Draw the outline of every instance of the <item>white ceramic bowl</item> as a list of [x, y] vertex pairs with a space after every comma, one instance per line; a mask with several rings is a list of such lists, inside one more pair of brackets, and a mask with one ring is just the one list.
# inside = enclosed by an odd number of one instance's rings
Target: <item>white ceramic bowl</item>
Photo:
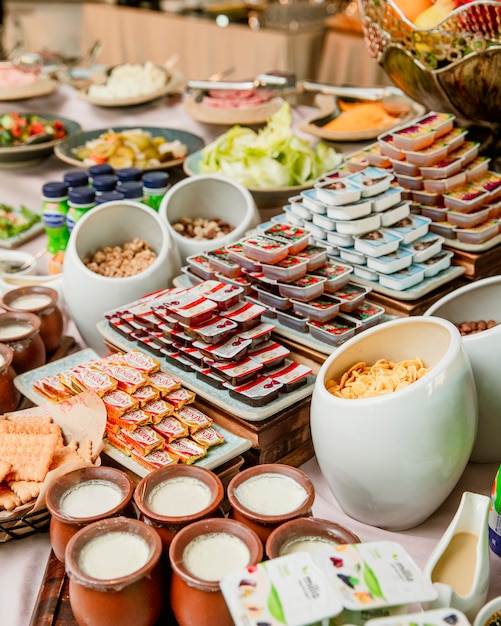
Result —
[[[168, 191], [162, 200], [159, 210], [160, 217], [166, 222], [170, 235], [177, 246], [183, 263], [189, 255], [199, 254], [214, 248], [227, 245], [239, 240], [247, 231], [256, 227], [261, 221], [255, 202], [251, 194], [244, 186], [237, 182], [220, 175], [196, 175], [185, 179], [173, 185]], [[219, 218], [234, 226], [234, 230], [218, 239], [210, 240], [197, 240], [185, 237], [174, 230], [172, 224], [178, 221], [181, 217], [196, 217]]]
[[[6, 275], [10, 277], [17, 276], [32, 275], [36, 273], [37, 267], [36, 259], [34, 257], [31, 253], [20, 250], [0, 249], [0, 277]], [[28, 263], [29, 265], [24, 269], [20, 271], [10, 272], [6, 271], [7, 267], [11, 264], [21, 264]]]
[[[130, 201], [112, 201], [94, 208], [82, 218], [77, 223], [70, 237], [63, 264], [63, 288], [65, 300], [70, 313], [84, 341], [99, 354], [104, 354], [106, 350], [102, 337], [96, 327], [96, 323], [103, 320], [105, 311], [125, 305], [151, 292], [171, 286], [171, 281], [180, 271], [179, 255], [164, 221], [151, 209], [142, 204]], [[136, 237], [145, 240], [157, 254], [155, 261], [145, 270], [133, 276], [120, 278], [105, 277], [97, 274], [86, 267], [83, 262], [84, 258], [106, 246], [121, 245], [132, 240]]]
[[[351, 338], [328, 357], [319, 371], [312, 396], [311, 413], [312, 440], [320, 469], [338, 503], [347, 514], [363, 523], [392, 530], [411, 529], [426, 519], [441, 505], [457, 483], [469, 459], [475, 436], [477, 420], [476, 392], [471, 367], [464, 350], [459, 332], [452, 323], [438, 318], [415, 316], [385, 322]], [[420, 357], [426, 366], [432, 368], [425, 376], [403, 389], [386, 395], [371, 398], [347, 399], [334, 396], [326, 390], [326, 381], [340, 378], [351, 366], [361, 361], [371, 365], [383, 358], [397, 362]]]
[[[497, 596], [491, 600], [486, 604], [482, 607], [474, 619], [473, 626], [488, 626], [493, 623], [493, 615], [501, 613], [501, 596]], [[499, 621], [499, 615], [498, 618]]]
[[471, 364], [477, 389], [479, 410], [477, 435], [471, 457], [472, 462], [501, 462], [501, 388], [499, 374], [501, 364], [501, 311], [499, 305], [501, 301], [501, 276], [494, 276], [470, 283], [448, 294], [436, 302], [426, 311], [425, 315], [437, 316], [458, 324], [464, 321], [473, 321], [495, 319], [499, 324], [491, 329], [470, 335], [463, 336], [463, 345]]

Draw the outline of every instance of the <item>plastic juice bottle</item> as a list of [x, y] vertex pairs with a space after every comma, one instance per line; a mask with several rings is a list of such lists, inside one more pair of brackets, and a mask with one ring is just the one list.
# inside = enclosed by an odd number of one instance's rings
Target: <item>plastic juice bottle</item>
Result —
[[145, 172], [142, 177], [143, 187], [143, 202], [154, 210], [158, 212], [161, 201], [168, 188], [169, 180], [169, 175], [165, 172]]
[[117, 185], [117, 190], [123, 194], [125, 199], [137, 201], [142, 203], [143, 197], [143, 186], [141, 181], [126, 181]]
[[103, 175], [115, 174], [114, 168], [110, 164], [105, 163], [94, 165], [89, 167], [87, 171], [90, 178], [92, 181], [96, 177]]
[[140, 168], [131, 167], [127, 168], [124, 168], [117, 170], [116, 174], [120, 183], [128, 182], [133, 181], [141, 181], [143, 172]]
[[71, 171], [64, 174], [63, 179], [70, 189], [77, 187], [88, 186], [89, 184], [89, 177], [85, 171], [79, 170]]
[[105, 193], [115, 191], [118, 179], [116, 175], [112, 174], [107, 175], [103, 175], [97, 176], [92, 179], [92, 186], [95, 190], [96, 196], [100, 195], [101, 193]]
[[47, 249], [50, 253], [55, 254], [65, 250], [69, 239], [69, 232], [67, 226], [67, 214], [69, 209], [68, 202], [68, 185], [63, 182], [49, 182], [43, 185], [42, 192], [43, 196], [42, 217], [48, 240]]
[[99, 205], [108, 202], [123, 200], [126, 196], [118, 190], [113, 190], [115, 191], [103, 192], [96, 196], [96, 205]]
[[492, 489], [488, 523], [489, 543], [491, 550], [499, 556], [501, 556], [501, 465], [494, 479]]
[[76, 223], [91, 209], [96, 205], [96, 195], [94, 189], [89, 187], [77, 187], [70, 191], [68, 203], [69, 204], [69, 208], [66, 220], [69, 233], [71, 233]]

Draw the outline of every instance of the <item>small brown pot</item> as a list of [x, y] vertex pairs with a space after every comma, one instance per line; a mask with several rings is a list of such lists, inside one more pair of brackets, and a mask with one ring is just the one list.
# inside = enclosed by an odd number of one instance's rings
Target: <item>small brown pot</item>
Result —
[[212, 518], [192, 523], [180, 530], [175, 536], [170, 546], [169, 553], [172, 571], [170, 590], [171, 607], [177, 622], [181, 626], [233, 626], [233, 621], [219, 586], [219, 581], [211, 581], [200, 579], [188, 570], [183, 560], [183, 555], [186, 548], [191, 542], [205, 535], [211, 535], [219, 533], [226, 533], [243, 541], [249, 550], [250, 558], [248, 565], [253, 565], [261, 561], [263, 556], [263, 546], [258, 536], [248, 527], [234, 520], [223, 518]]
[[[64, 323], [62, 313], [60, 309], [57, 305], [58, 299], [58, 295], [57, 291], [49, 287], [38, 285], [30, 285], [11, 290], [4, 294], [0, 302], [1, 306], [8, 311], [25, 311], [36, 314], [41, 319], [40, 333], [46, 349], [46, 353], [52, 353], [60, 346], [63, 333]], [[16, 304], [17, 300], [19, 303], [21, 298], [25, 299], [25, 305]], [[36, 300], [41, 298], [46, 301], [37, 303]], [[32, 305], [29, 304], [29, 299], [33, 299]]]
[[[204, 468], [191, 465], [185, 465], [179, 464], [153, 471], [141, 480], [134, 491], [134, 501], [141, 514], [141, 519], [152, 525], [161, 537], [164, 553], [167, 558], [169, 547], [176, 533], [189, 524], [199, 520], [223, 515], [221, 507], [224, 496], [224, 490], [222, 482], [216, 474]], [[211, 494], [210, 504], [201, 508], [196, 512], [188, 515], [178, 516], [171, 516], [163, 515], [152, 510], [149, 500], [152, 492], [155, 488], [165, 482], [171, 480], [185, 478], [195, 479], [207, 486]]]
[[46, 358], [46, 353], [45, 346], [41, 337], [40, 332], [41, 320], [34, 313], [9, 311], [4, 313], [0, 313], [0, 340], [11, 348], [13, 352], [13, 359], [12, 364], [17, 374], [39, 367], [45, 364]]
[[[66, 547], [71, 538], [82, 528], [99, 520], [122, 515], [128, 513], [132, 514], [131, 503], [134, 487], [128, 476], [123, 472], [114, 468], [102, 466], [96, 467], [92, 466], [75, 470], [59, 477], [48, 487], [46, 495], [46, 506], [51, 514], [50, 529], [50, 538], [53, 551], [58, 560], [64, 563]], [[73, 517], [67, 514], [62, 508], [62, 500], [69, 490], [88, 481], [101, 481], [109, 483], [118, 488], [122, 495], [120, 502], [102, 514], [85, 517]]]
[[[298, 517], [311, 516], [315, 495], [314, 486], [307, 474], [299, 469], [288, 465], [278, 464], [263, 464], [244, 469], [231, 480], [228, 486], [227, 493], [230, 504], [230, 517], [247, 525], [257, 533], [264, 545], [273, 530], [285, 522]], [[306, 496], [301, 505], [283, 514], [273, 515], [268, 515], [254, 511], [240, 501], [236, 494], [239, 487], [245, 482], [252, 479], [261, 477], [266, 474], [277, 475], [281, 477], [286, 477], [295, 481], [305, 490]]]
[[[117, 517], [95, 522], [83, 528], [71, 538], [67, 546], [66, 571], [69, 577], [69, 596], [71, 608], [76, 621], [79, 626], [152, 626], [157, 623], [163, 608], [162, 577], [160, 561], [162, 550], [161, 542], [157, 533], [141, 521], [122, 517]], [[149, 558], [145, 564], [132, 573], [112, 579], [102, 579], [94, 577], [82, 570], [80, 559], [81, 552], [92, 540], [111, 533], [124, 533], [138, 536], [146, 542], [149, 548]]]
[[287, 546], [298, 540], [310, 538], [317, 538], [333, 545], [355, 543], [359, 543], [360, 540], [358, 536], [342, 526], [332, 521], [311, 517], [303, 517], [294, 519], [284, 523], [275, 529], [269, 536], [266, 543], [266, 556], [271, 559], [279, 557], [287, 553]]
[[13, 381], [17, 374], [12, 365], [14, 354], [11, 348], [7, 345], [0, 343], [0, 357], [2, 362], [0, 366], [0, 414], [16, 410], [20, 400], [21, 394], [19, 390], [15, 386]]

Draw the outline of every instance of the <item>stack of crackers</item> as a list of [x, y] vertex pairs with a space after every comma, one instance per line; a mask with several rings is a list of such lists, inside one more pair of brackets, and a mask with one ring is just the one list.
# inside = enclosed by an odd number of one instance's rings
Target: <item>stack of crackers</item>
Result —
[[0, 510], [11, 511], [22, 505], [38, 499], [48, 473], [66, 466], [72, 470], [76, 462], [78, 466], [92, 465], [92, 445], [90, 439], [86, 440], [80, 445], [74, 440], [65, 445], [61, 428], [48, 416], [7, 416], [0, 419]]
[[159, 360], [138, 350], [133, 350], [93, 360], [66, 371], [35, 381], [34, 386], [35, 390], [51, 401], [60, 401], [88, 389], [98, 394], [103, 401], [107, 414], [106, 435], [109, 443], [148, 469], [152, 470], [179, 462], [191, 464], [206, 456], [209, 448], [224, 443], [224, 436], [214, 427], [212, 418], [194, 406], [196, 393], [182, 387], [181, 382], [169, 373], [161, 370]]

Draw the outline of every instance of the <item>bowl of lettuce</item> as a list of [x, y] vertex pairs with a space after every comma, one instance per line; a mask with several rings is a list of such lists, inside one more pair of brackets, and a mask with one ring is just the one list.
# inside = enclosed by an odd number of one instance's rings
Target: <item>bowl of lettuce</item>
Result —
[[309, 141], [294, 134], [292, 128], [292, 118], [289, 102], [284, 102], [279, 110], [271, 116], [266, 125], [256, 131], [250, 128], [237, 125], [233, 126], [214, 141], [188, 157], [183, 164], [184, 170], [188, 175], [205, 174], [216, 174], [228, 177], [242, 184], [251, 192], [259, 208], [275, 207], [286, 203], [288, 199], [303, 190], [313, 186], [314, 182], [326, 172], [338, 166], [344, 157], [322, 141], [313, 146]]

